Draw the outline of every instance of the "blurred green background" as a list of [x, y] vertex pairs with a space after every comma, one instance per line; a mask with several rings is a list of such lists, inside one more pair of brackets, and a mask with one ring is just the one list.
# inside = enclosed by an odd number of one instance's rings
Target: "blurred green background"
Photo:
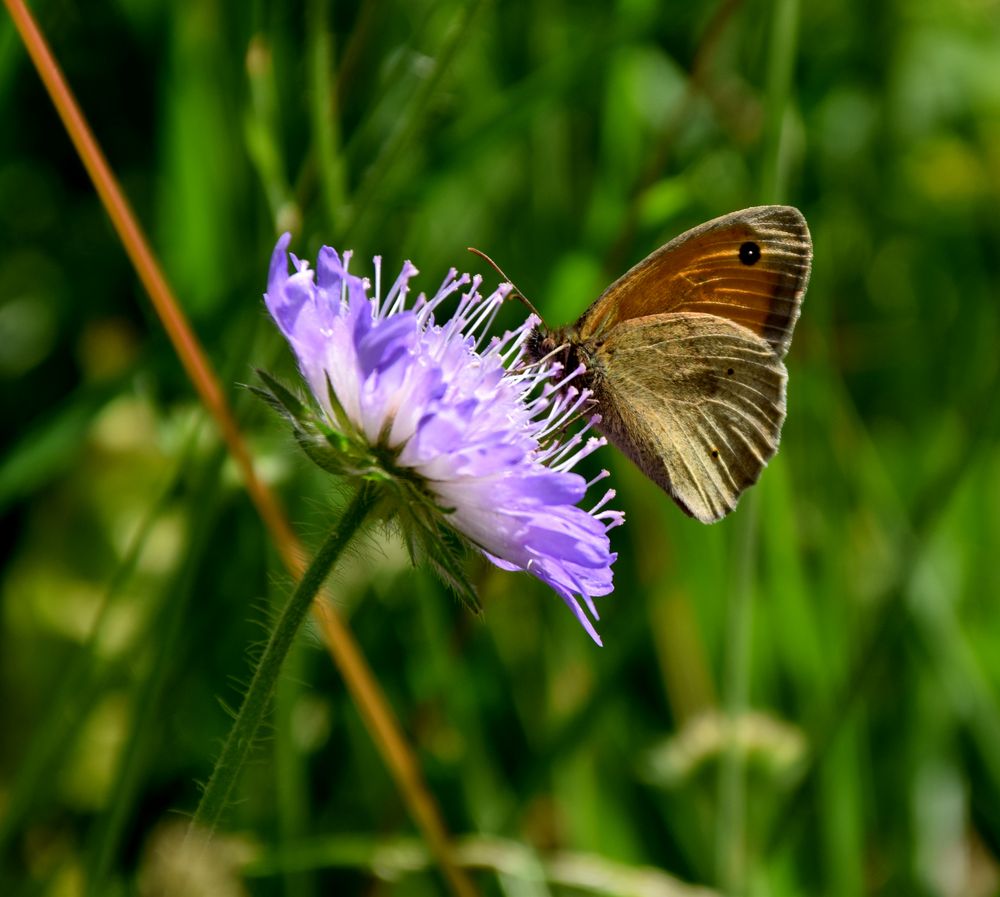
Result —
[[[534, 580], [470, 560], [487, 612], [473, 619], [393, 542], [374, 532], [332, 578], [332, 590], [416, 749], [431, 788], [485, 895], [998, 895], [1000, 885], [1000, 4], [994, 0], [622, 2], [181, 2], [36, 0], [32, 6], [233, 399], [259, 462], [307, 543], [316, 544], [335, 520], [342, 492], [300, 456], [283, 424], [239, 386], [261, 365], [292, 381], [295, 365], [261, 305], [270, 250], [279, 231], [294, 229], [293, 249], [309, 259], [323, 242], [354, 249], [357, 273], [379, 252], [389, 273], [411, 257], [432, 291], [451, 265], [485, 271], [465, 246], [491, 253], [554, 325], [573, 320], [613, 277], [684, 228], [740, 207], [779, 200], [803, 209], [815, 240], [814, 273], [789, 357], [789, 412], [780, 453], [735, 516], [709, 528], [689, 520], [610, 448], [589, 460], [611, 468], [628, 524], [614, 532], [617, 592], [601, 602], [604, 649], [595, 648], [559, 600]], [[192, 812], [288, 579], [171, 349], [5, 13], [0, 19], [0, 507], [3, 517], [0, 646], [0, 893], [7, 895], [171, 895], [185, 814]], [[439, 894], [445, 891], [333, 665], [311, 630], [300, 639], [278, 692], [274, 714], [204, 871], [205, 895]]]

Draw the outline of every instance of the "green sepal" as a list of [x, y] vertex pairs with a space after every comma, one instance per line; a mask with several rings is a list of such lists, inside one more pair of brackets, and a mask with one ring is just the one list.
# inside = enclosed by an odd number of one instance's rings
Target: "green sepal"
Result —
[[310, 411], [296, 395], [266, 371], [261, 369], [256, 369], [256, 373], [267, 389], [261, 389], [253, 386], [249, 387], [254, 393], [265, 400], [276, 410], [297, 425], [305, 425], [312, 417]]
[[271, 409], [287, 419], [290, 419], [288, 411], [272, 393], [267, 390], [252, 384], [240, 384], [258, 398], [264, 401]]
[[334, 418], [334, 422], [341, 431], [345, 433], [351, 432], [353, 428], [350, 420], [339, 399], [336, 394], [327, 372], [325, 376], [327, 388], [327, 394], [328, 402]]
[[483, 609], [474, 585], [465, 572], [464, 556], [469, 553], [470, 545], [462, 536], [442, 521], [443, 511], [421, 490], [415, 487], [397, 491], [395, 507], [399, 519], [398, 526], [411, 559], [415, 566], [425, 562], [458, 598], [467, 609], [477, 616], [483, 615]]
[[455, 594], [468, 610], [477, 616], [482, 616], [483, 608], [474, 585], [465, 572], [464, 555], [468, 553], [463, 539], [451, 527], [439, 526], [436, 539], [435, 551], [428, 551], [426, 556], [430, 565], [442, 580]]
[[306, 430], [295, 426], [292, 431], [300, 447], [311, 461], [325, 471], [340, 476], [354, 473], [353, 465], [348, 462], [343, 446], [333, 445], [328, 437], [325, 438], [313, 429]]
[[[332, 417], [330, 421], [305, 404], [294, 393], [265, 371], [257, 369], [263, 387], [247, 385], [250, 390], [291, 423], [294, 437], [308, 458], [323, 470], [338, 476], [357, 477], [388, 488], [383, 505], [385, 517], [396, 522], [413, 564], [427, 563], [467, 609], [478, 616], [484, 612], [475, 588], [465, 571], [465, 556], [471, 548], [471, 544], [445, 521], [453, 509], [441, 506], [427, 493], [423, 483], [409, 471], [396, 467], [395, 454], [391, 450], [366, 447], [348, 418], [327, 377], [328, 400]], [[388, 425], [379, 443], [384, 445], [388, 438]]]
[[319, 414], [279, 381], [264, 370], [257, 369], [256, 373], [264, 383], [263, 387], [247, 385], [248, 389], [291, 423], [294, 437], [308, 458], [325, 471], [339, 476], [355, 474], [368, 466], [369, 458], [356, 458], [357, 450], [346, 436], [331, 429]]

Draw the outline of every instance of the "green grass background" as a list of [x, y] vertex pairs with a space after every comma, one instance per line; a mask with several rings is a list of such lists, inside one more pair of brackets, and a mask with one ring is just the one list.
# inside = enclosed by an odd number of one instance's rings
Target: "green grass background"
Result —
[[[487, 273], [465, 246], [492, 254], [554, 325], [570, 321], [623, 269], [690, 225], [743, 206], [781, 200], [804, 210], [816, 244], [813, 276], [789, 358], [789, 411], [780, 453], [735, 516], [710, 528], [691, 522], [611, 448], [589, 460], [611, 468], [628, 524], [614, 532], [617, 591], [601, 602], [604, 649], [596, 649], [558, 600], [533, 579], [469, 561], [487, 611], [475, 620], [393, 541], [371, 533], [331, 579], [334, 595], [400, 718], [451, 830], [463, 838], [483, 894], [516, 897], [572, 894], [997, 895], [1000, 885], [1000, 8], [996, 0], [621, 2], [198, 2], [36, 0], [32, 6], [236, 405], [260, 466], [308, 543], [317, 544], [336, 518], [343, 491], [301, 457], [281, 422], [239, 386], [260, 365], [291, 381], [295, 366], [261, 305], [270, 248], [285, 227], [305, 258], [325, 243], [355, 250], [355, 272], [380, 252], [388, 275], [411, 257], [432, 291], [451, 265]], [[7, 895], [163, 895], [185, 855], [178, 842], [289, 580], [203, 414], [5, 13], [0, 18], [0, 552], [0, 893]], [[439, 894], [445, 891], [330, 659], [307, 630], [288, 663], [271, 719], [204, 870], [205, 895]]]

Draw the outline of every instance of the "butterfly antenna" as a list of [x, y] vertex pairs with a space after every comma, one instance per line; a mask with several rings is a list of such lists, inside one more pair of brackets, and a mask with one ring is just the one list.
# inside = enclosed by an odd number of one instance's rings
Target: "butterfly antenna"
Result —
[[511, 284], [514, 293], [529, 309], [533, 313], [544, 323], [542, 316], [524, 294], [495, 262], [487, 255], [483, 252], [473, 247], [468, 247], [468, 251], [478, 256], [490, 265], [506, 282]]

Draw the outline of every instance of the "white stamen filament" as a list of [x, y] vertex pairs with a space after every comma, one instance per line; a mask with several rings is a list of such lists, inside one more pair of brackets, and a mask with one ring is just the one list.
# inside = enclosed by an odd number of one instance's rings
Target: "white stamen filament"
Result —
[[612, 489], [608, 489], [600, 501], [593, 506], [588, 513], [590, 513], [593, 517], [598, 512], [612, 499], [616, 496], [616, 490]]
[[588, 456], [598, 449], [606, 445], [606, 439], [595, 437], [587, 441], [583, 447], [571, 457], [556, 465], [552, 465], [552, 469], [562, 471], [572, 470], [582, 459]]
[[607, 469], [603, 469], [592, 479], [587, 483], [587, 488], [588, 490], [594, 485], [598, 482], [610, 476], [610, 471]]

